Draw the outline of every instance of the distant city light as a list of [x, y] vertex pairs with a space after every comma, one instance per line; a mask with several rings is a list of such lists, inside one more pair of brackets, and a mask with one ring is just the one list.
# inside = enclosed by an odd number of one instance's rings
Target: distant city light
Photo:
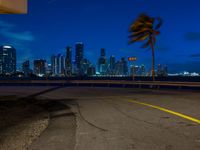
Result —
[[136, 61], [138, 59], [135, 57], [128, 57], [128, 61]]
[[3, 46], [3, 48], [13, 48], [10, 46]]

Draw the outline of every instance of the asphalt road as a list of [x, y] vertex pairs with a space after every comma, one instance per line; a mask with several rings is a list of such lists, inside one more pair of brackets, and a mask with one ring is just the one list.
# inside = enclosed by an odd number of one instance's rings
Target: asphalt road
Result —
[[[48, 138], [52, 139], [65, 138], [58, 141], [50, 140], [54, 146], [60, 142], [58, 150], [65, 150], [69, 149], [82, 150], [200, 150], [200, 94], [197, 92], [165, 91], [153, 90], [131, 89], [103, 88], [88, 88], [84, 87], [62, 88], [48, 91], [49, 87], [22, 87], [18, 88], [14, 87], [0, 87], [1, 95], [18, 95], [22, 97], [37, 93], [37, 99], [41, 100], [56, 100], [69, 107], [71, 111], [75, 114], [75, 120], [71, 119], [73, 126], [69, 126], [70, 119], [66, 120], [69, 115], [59, 115], [61, 116], [65, 116], [56, 122], [54, 119], [53, 127], [47, 128], [46, 133], [44, 132], [38, 140], [34, 141], [35, 149], [48, 149], [48, 146], [45, 147], [45, 143]], [[63, 131], [56, 132], [52, 132], [53, 130], [57, 131], [58, 126]], [[71, 139], [66, 137], [69, 131]], [[71, 144], [71, 146], [67, 146], [63, 143]], [[48, 92], [40, 92], [44, 90]], [[65, 129], [67, 125], [69, 127]], [[75, 132], [70, 132], [72, 130]]]

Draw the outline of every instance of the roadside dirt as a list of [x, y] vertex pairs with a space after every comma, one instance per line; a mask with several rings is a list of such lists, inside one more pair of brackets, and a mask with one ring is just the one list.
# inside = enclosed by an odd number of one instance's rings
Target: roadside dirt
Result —
[[0, 149], [5, 150], [24, 150], [45, 130], [48, 125], [49, 121], [49, 112], [37, 104], [24, 100], [17, 100], [17, 97], [13, 96], [2, 96], [4, 97], [0, 97]]

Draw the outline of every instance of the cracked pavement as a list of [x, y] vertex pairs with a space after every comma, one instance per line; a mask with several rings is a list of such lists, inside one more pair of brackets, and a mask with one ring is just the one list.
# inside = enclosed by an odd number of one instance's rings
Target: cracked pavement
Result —
[[[70, 107], [70, 111], [76, 116], [67, 116], [61, 114], [59, 118], [60, 130], [57, 135], [56, 132], [51, 132], [48, 136], [59, 138], [60, 137], [59, 133], [66, 132], [65, 137], [70, 130], [71, 136], [63, 139], [69, 144], [69, 139], [71, 142], [71, 146], [61, 145], [55, 150], [66, 150], [70, 149], [81, 150], [147, 150], [200, 150], [200, 124], [185, 119], [162, 111], [145, 106], [129, 102], [129, 100], [135, 100], [166, 108], [198, 119], [200, 119], [200, 94], [197, 92], [168, 91], [133, 89], [107, 88], [70, 87], [66, 87], [51, 91], [38, 96], [41, 101], [46, 98], [58, 101], [62, 99], [61, 103]], [[33, 90], [25, 89], [30, 92], [28, 94], [34, 93], [34, 86]], [[45, 149], [43, 144], [43, 147], [35, 146], [39, 149]], [[57, 130], [55, 125], [51, 130]], [[71, 121], [68, 117], [75, 117]], [[69, 123], [74, 124], [70, 127]], [[68, 128], [64, 128], [65, 124]], [[45, 138], [41, 139], [45, 141]]]

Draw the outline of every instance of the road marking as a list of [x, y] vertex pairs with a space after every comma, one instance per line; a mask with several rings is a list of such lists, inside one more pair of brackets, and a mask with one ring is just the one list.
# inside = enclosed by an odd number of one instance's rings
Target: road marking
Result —
[[173, 111], [165, 108], [161, 108], [163, 107], [153, 105], [146, 103], [133, 100], [127, 100], [130, 102], [146, 106], [160, 110], [174, 115], [177, 116], [178, 116], [185, 119], [189, 120], [196, 123], [200, 124], [200, 120], [186, 115], [182, 114], [178, 112]]

